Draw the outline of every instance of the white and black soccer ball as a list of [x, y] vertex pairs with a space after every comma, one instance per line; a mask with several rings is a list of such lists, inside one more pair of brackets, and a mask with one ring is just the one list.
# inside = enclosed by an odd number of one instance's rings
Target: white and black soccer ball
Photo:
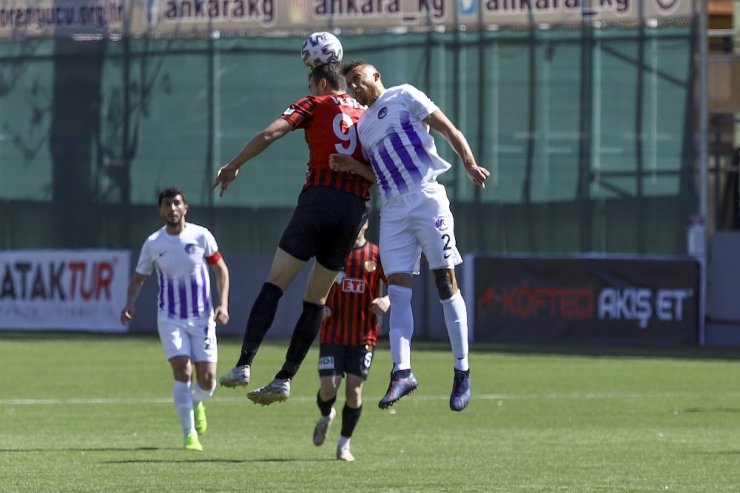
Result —
[[343, 55], [343, 48], [341, 43], [337, 37], [328, 32], [315, 32], [310, 35], [304, 40], [301, 51], [301, 56], [304, 64], [308, 67], [312, 69], [318, 66], [330, 63], [341, 62]]

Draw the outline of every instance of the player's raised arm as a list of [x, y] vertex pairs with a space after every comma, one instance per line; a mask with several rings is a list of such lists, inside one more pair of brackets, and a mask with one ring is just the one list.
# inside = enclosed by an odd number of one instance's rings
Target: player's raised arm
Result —
[[279, 139], [292, 130], [293, 128], [285, 119], [278, 118], [267, 127], [258, 133], [248, 141], [239, 153], [235, 156], [225, 165], [219, 168], [216, 177], [210, 187], [210, 192], [220, 185], [220, 191], [219, 196], [222, 196], [228, 187], [237, 177], [240, 167], [244, 165], [247, 161], [255, 157], [265, 150], [275, 141]]
[[425, 121], [430, 127], [442, 135], [461, 159], [468, 175], [473, 182], [481, 188], [485, 188], [485, 182], [491, 174], [488, 170], [478, 165], [467, 141], [463, 133], [458, 129], [452, 123], [441, 110], [436, 110], [423, 120]]

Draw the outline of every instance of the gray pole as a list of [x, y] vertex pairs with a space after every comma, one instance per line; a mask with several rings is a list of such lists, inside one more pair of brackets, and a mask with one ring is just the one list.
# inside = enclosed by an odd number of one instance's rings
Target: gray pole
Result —
[[699, 202], [698, 215], [702, 225], [702, 246], [700, 259], [700, 280], [699, 327], [699, 346], [705, 346], [706, 283], [707, 249], [708, 242], [707, 233], [707, 202], [708, 130], [708, 85], [707, 80], [708, 58], [708, 0], [700, 0], [699, 25], [698, 33], [699, 39], [699, 104], [700, 112], [699, 117], [698, 156], [699, 178]]

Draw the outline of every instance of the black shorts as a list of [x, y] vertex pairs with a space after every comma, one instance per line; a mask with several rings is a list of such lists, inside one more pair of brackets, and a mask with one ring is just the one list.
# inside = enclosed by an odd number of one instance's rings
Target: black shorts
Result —
[[299, 196], [297, 205], [288, 225], [284, 231], [278, 246], [297, 259], [307, 261], [314, 257], [324, 267], [333, 271], [340, 271], [344, 266], [345, 260], [353, 245], [367, 212], [367, 202], [354, 194], [337, 189], [326, 187], [311, 187], [303, 190]]
[[320, 351], [318, 367], [320, 376], [327, 376], [351, 374], [358, 376], [365, 380], [367, 379], [374, 352], [374, 347], [369, 345], [357, 346], [345, 346], [333, 344], [320, 344]]

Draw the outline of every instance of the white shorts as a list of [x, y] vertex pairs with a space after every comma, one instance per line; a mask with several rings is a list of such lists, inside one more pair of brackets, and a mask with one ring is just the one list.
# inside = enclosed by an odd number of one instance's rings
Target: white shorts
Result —
[[168, 360], [178, 356], [186, 356], [193, 362], [217, 362], [218, 352], [215, 321], [212, 317], [188, 320], [158, 319], [158, 330], [161, 343]]
[[421, 189], [407, 193], [383, 202], [380, 215], [379, 251], [385, 274], [406, 273], [419, 274], [420, 257], [423, 252], [431, 269], [453, 268], [463, 262], [456, 245], [454, 230], [454, 221], [444, 186], [436, 182], [424, 185]]

